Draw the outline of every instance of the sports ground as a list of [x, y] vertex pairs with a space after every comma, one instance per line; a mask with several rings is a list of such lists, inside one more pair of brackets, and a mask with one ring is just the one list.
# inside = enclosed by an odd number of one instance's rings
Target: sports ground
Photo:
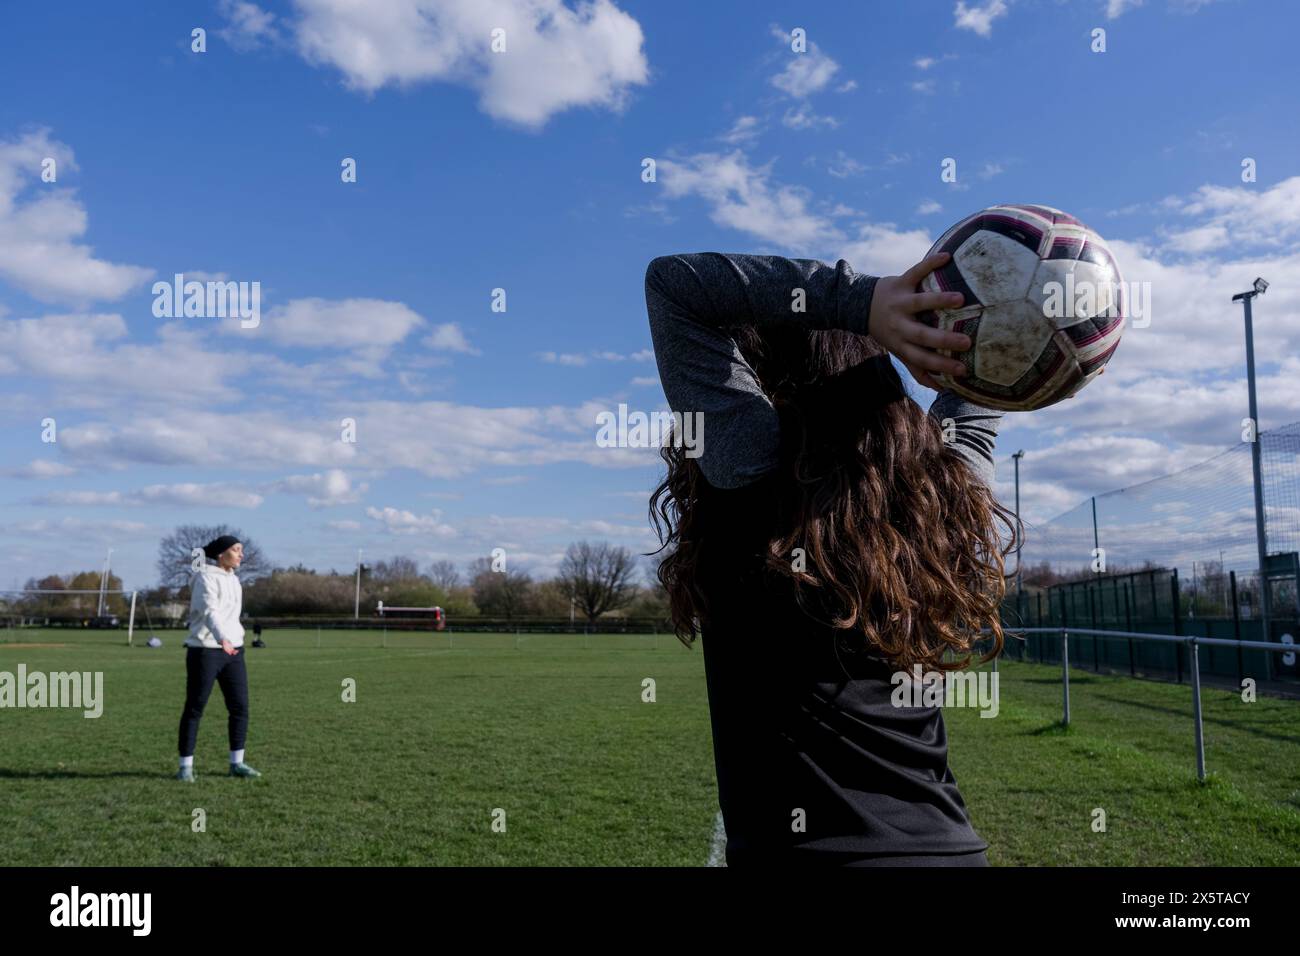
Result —
[[[8, 865], [629, 865], [704, 866], [712, 854], [717, 806], [702, 656], [665, 635], [554, 635], [269, 631], [266, 647], [247, 651], [252, 707], [247, 760], [265, 774], [258, 781], [226, 778], [225, 708], [215, 687], [200, 732], [194, 785], [174, 781], [176, 732], [184, 686], [182, 631], [162, 631], [163, 648], [126, 647], [123, 633], [25, 629], [0, 631], [0, 671], [102, 671], [103, 714], [93, 720], [72, 709], [0, 709], [0, 848]], [[1003, 661], [997, 718], [959, 707], [946, 711], [951, 765], [993, 865], [1295, 866], [1300, 863], [1300, 736], [1295, 702], [1264, 699], [1248, 704], [1227, 691], [1203, 690], [1208, 781], [1197, 783], [1189, 687], [1072, 671], [1071, 728], [1062, 729], [1059, 667]], [[348, 679], [355, 682], [355, 702], [344, 701]]]

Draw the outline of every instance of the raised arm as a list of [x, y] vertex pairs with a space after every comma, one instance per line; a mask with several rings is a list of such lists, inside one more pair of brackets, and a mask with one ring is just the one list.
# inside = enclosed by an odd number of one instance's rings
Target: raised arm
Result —
[[968, 462], [985, 485], [992, 488], [994, 481], [994, 467], [993, 450], [996, 437], [1004, 413], [977, 405], [951, 391], [944, 390], [938, 393], [928, 412], [943, 428], [944, 419], [952, 419], [952, 432], [945, 430], [945, 435], [952, 435], [947, 447]]
[[[722, 330], [724, 326], [793, 324], [812, 330], [838, 329], [866, 335], [876, 277], [856, 273], [843, 258], [832, 265], [818, 260], [707, 252], [657, 257], [649, 263], [644, 280], [647, 310], [661, 382], [671, 410], [685, 414], [703, 412], [704, 427], [700, 468], [709, 484], [719, 488], [738, 488], [756, 480], [776, 465], [779, 436], [778, 417], [733, 338]], [[802, 290], [802, 311], [795, 311], [796, 290]]]

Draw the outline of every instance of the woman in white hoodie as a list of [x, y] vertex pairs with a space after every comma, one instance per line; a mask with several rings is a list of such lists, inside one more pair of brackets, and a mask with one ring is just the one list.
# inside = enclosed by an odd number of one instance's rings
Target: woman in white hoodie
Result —
[[191, 577], [191, 601], [186, 665], [187, 671], [186, 700], [179, 727], [179, 780], [194, 781], [193, 759], [199, 723], [214, 681], [221, 687], [229, 716], [230, 776], [259, 777], [260, 773], [244, 763], [244, 749], [249, 716], [247, 678], [244, 657], [244, 630], [240, 622], [242, 607], [242, 588], [235, 572], [242, 562], [243, 547], [236, 537], [224, 535], [207, 544], [203, 549], [207, 559], [216, 562], [196, 568]]

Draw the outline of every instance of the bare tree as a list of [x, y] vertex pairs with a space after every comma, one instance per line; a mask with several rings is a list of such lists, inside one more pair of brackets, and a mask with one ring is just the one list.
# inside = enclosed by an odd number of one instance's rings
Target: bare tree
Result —
[[412, 581], [420, 578], [418, 563], [412, 558], [405, 556], [396, 556], [388, 560], [376, 562], [373, 566], [372, 573], [375, 581], [387, 584], [402, 581]]
[[612, 546], [605, 542], [593, 545], [586, 540], [570, 545], [562, 562], [556, 579], [562, 583], [573, 597], [577, 607], [592, 623], [602, 614], [625, 606], [634, 599], [636, 591], [632, 578], [636, 568], [633, 556], [626, 548]]
[[493, 616], [498, 615], [510, 620], [529, 611], [532, 603], [533, 582], [531, 576], [521, 571], [492, 571], [492, 560], [485, 557], [474, 560], [470, 565], [471, 583], [475, 603], [485, 615]]
[[439, 560], [431, 564], [426, 575], [433, 583], [444, 590], [448, 591], [461, 585], [461, 575], [454, 562], [447, 560]]
[[160, 542], [157, 566], [161, 586], [181, 588], [188, 586], [193, 548], [201, 549], [209, 542], [223, 535], [234, 535], [243, 545], [243, 561], [238, 572], [241, 581], [249, 581], [269, 571], [263, 552], [257, 545], [235, 528], [224, 524], [214, 526], [182, 525]]

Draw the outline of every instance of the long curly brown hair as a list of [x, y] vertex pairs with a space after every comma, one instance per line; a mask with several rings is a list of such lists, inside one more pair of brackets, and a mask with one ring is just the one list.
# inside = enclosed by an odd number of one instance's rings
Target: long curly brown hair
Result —
[[[1007, 585], [1003, 559], [1016, 547], [1016, 520], [943, 439], [941, 425], [909, 397], [886, 352], [871, 338], [840, 331], [812, 331], [791, 326], [759, 328], [745, 326], [729, 330], [778, 414], [781, 433], [780, 464], [774, 477], [776, 513], [764, 560], [764, 572], [791, 581], [798, 606], [812, 618], [855, 634], [869, 651], [901, 669], [952, 670], [968, 667], [982, 628], [994, 642], [981, 663], [999, 654], [1004, 641], [998, 610]], [[650, 499], [650, 517], [666, 555], [656, 574], [667, 591], [675, 634], [689, 648], [709, 618], [709, 595], [699, 586], [703, 548], [701, 512], [710, 490], [697, 462], [680, 443], [670, 442], [661, 451], [668, 473]], [[790, 558], [797, 547], [804, 549], [803, 571]]]

